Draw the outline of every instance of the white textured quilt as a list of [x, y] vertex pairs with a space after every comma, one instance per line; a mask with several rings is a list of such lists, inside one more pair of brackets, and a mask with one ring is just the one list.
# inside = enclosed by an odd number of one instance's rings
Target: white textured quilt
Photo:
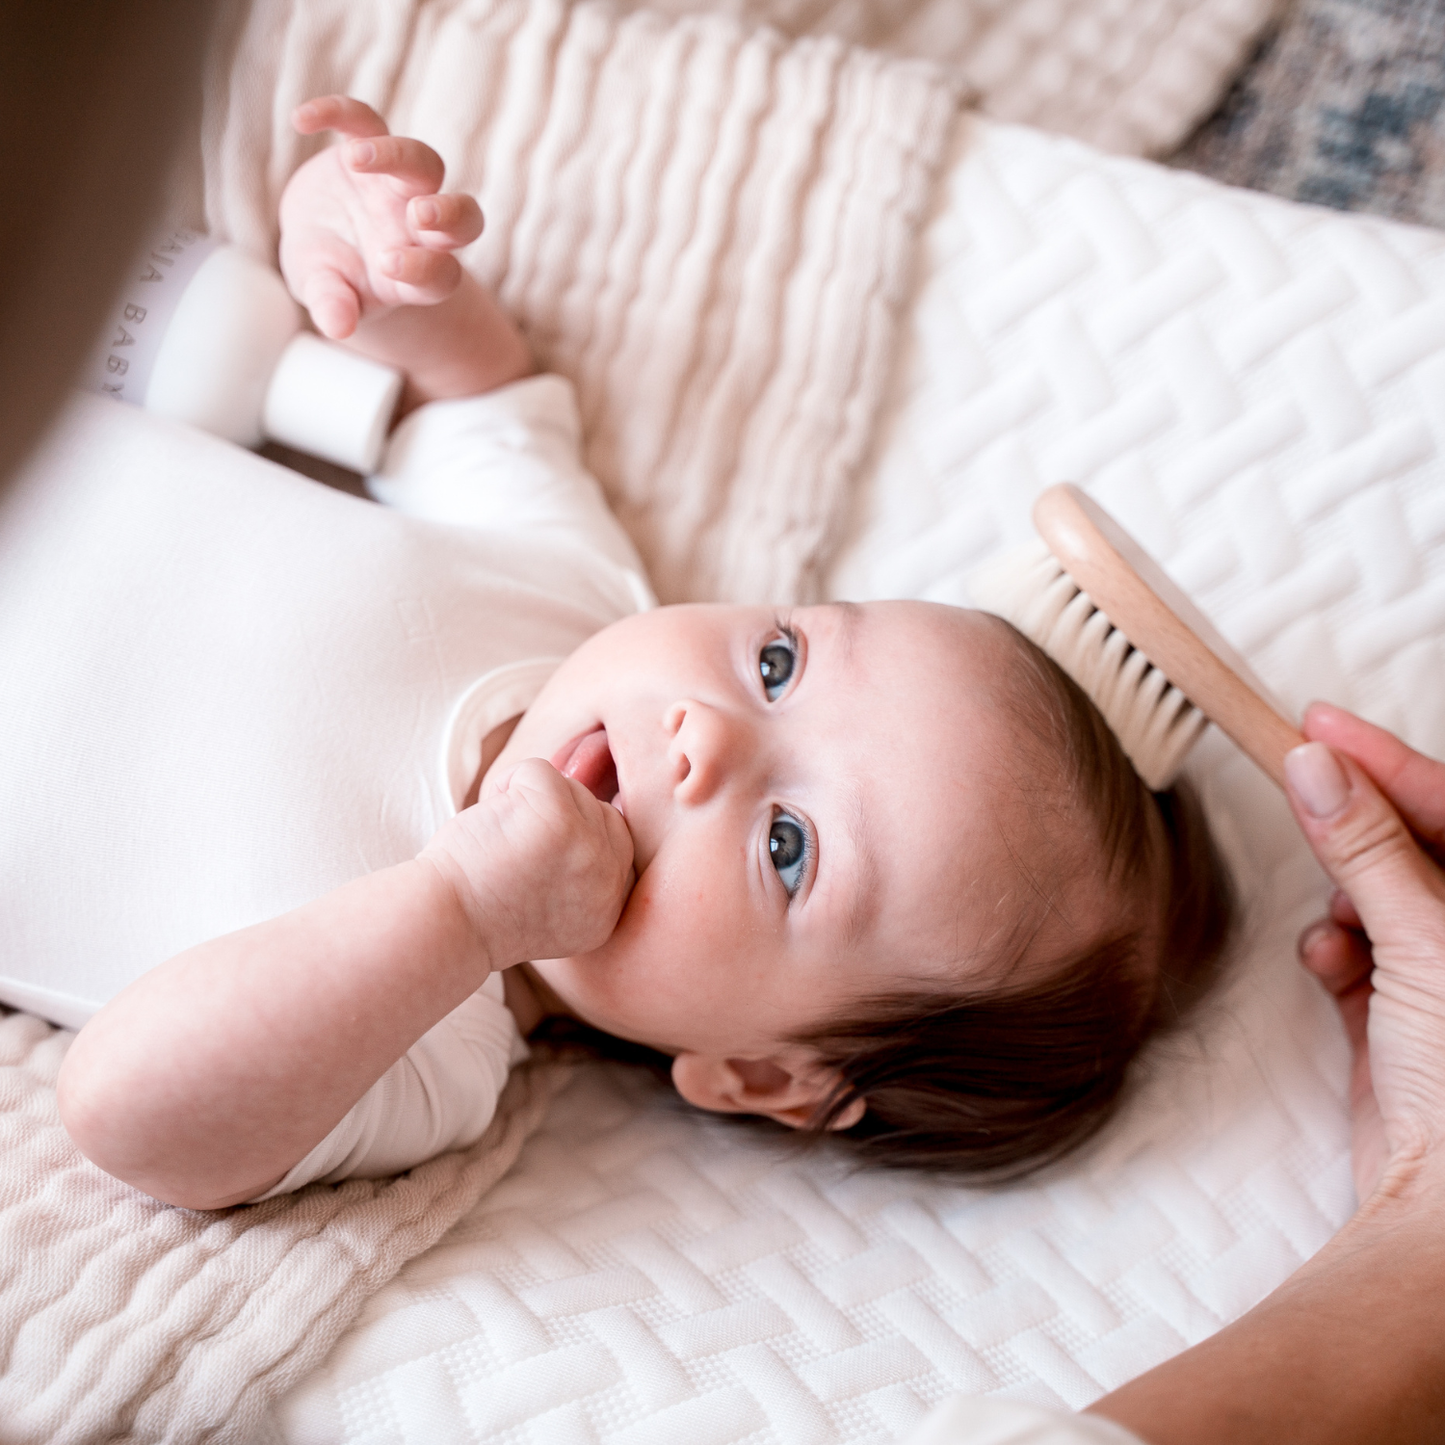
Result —
[[[686, 1116], [643, 1080], [601, 1065], [579, 1075], [501, 1187], [371, 1301], [326, 1364], [273, 1410], [274, 1432], [289, 1445], [401, 1445], [401, 1441], [818, 1444], [895, 1441], [941, 1395], [967, 1391], [1077, 1407], [1242, 1313], [1319, 1247], [1353, 1209], [1344, 1100], [1346, 1052], [1326, 1000], [1293, 963], [1293, 937], [1323, 902], [1323, 883], [1272, 788], [1214, 734], [1194, 763], [1227, 849], [1248, 886], [1251, 924], [1234, 979], [1187, 1035], [1162, 1045], [1121, 1119], [1086, 1157], [1033, 1184], [985, 1194], [897, 1175], [844, 1175], [823, 1159], [781, 1157], [745, 1135]], [[830, 587], [836, 595], [925, 595], [963, 601], [966, 571], [990, 550], [1028, 535], [1027, 505], [1045, 483], [1072, 477], [1105, 499], [1189, 587], [1269, 681], [1295, 703], [1319, 694], [1353, 705], [1439, 752], [1445, 739], [1445, 236], [1276, 202], [1013, 128], [975, 121], [964, 128], [932, 223], [891, 402]]]

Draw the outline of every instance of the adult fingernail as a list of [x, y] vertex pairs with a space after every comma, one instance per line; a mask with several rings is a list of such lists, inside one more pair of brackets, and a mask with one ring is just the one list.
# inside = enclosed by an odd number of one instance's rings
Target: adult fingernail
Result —
[[1285, 756], [1284, 767], [1287, 780], [1307, 812], [1319, 819], [1331, 817], [1343, 807], [1349, 796], [1349, 783], [1341, 766], [1328, 746], [1319, 742], [1309, 742], [1293, 748]]
[[352, 144], [351, 149], [351, 157], [354, 163], [363, 165], [371, 163], [375, 158], [375, 146], [368, 141], [359, 141]]
[[418, 224], [424, 226], [434, 225], [439, 219], [439, 209], [435, 201], [421, 200], [415, 204], [415, 216]]

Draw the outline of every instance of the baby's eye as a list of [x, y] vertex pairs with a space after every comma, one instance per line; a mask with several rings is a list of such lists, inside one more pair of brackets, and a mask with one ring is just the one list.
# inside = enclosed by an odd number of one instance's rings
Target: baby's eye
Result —
[[765, 693], [770, 702], [780, 696], [794, 672], [796, 660], [796, 651], [791, 639], [784, 638], [771, 641], [761, 649], [759, 656], [759, 667]]
[[791, 815], [779, 811], [772, 823], [769, 838], [770, 858], [790, 898], [795, 895], [802, 881], [808, 858], [808, 834], [803, 824]]

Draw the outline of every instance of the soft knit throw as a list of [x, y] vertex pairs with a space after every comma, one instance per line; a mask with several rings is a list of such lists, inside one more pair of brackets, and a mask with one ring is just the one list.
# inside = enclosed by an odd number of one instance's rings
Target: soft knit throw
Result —
[[790, 601], [811, 596], [882, 397], [918, 233], [957, 106], [954, 84], [940, 68], [851, 48], [832, 38], [796, 40], [716, 16], [665, 17], [560, 1], [257, 0], [212, 75], [205, 142], [209, 226], [268, 258], [275, 252], [277, 201], [290, 173], [320, 142], [291, 132], [289, 111], [308, 96], [344, 90], [372, 103], [396, 129], [425, 139], [446, 159], [449, 185], [480, 196], [488, 229], [463, 258], [524, 326], [541, 363], [577, 383], [587, 440], [587, 460], [640, 548], [662, 600]]

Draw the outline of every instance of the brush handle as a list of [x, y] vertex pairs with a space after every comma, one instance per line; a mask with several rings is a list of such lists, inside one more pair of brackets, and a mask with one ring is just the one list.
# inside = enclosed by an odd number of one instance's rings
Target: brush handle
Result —
[[1037, 530], [1061, 565], [1113, 623], [1200, 711], [1222, 729], [1264, 771], [1284, 789], [1283, 755], [1306, 739], [1265, 697], [1249, 668], [1148, 555], [1104, 510], [1072, 484], [1062, 484], [1046, 490], [1035, 503], [1033, 517]]

